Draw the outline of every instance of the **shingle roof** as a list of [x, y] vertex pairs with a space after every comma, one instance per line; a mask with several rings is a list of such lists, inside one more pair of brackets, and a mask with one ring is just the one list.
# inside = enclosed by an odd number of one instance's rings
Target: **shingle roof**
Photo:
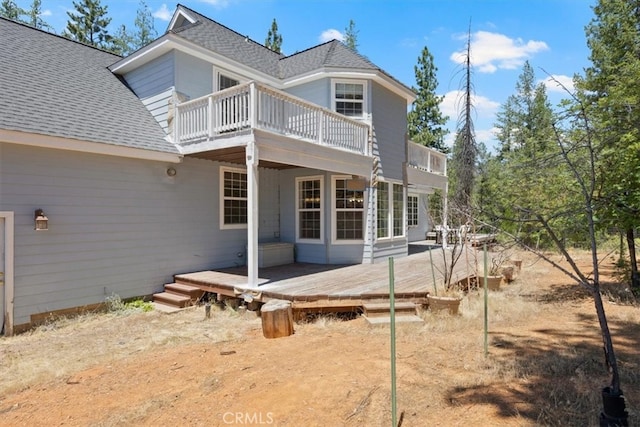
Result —
[[116, 76], [106, 68], [120, 58], [115, 55], [30, 27], [0, 18], [0, 97], [0, 128], [108, 144], [178, 154], [177, 148], [165, 139], [165, 134], [160, 126], [133, 92]]
[[285, 56], [274, 52], [262, 45], [208, 18], [189, 8], [179, 4], [177, 9], [182, 9], [198, 22], [173, 30], [175, 34], [212, 51], [276, 78], [283, 79], [299, 76], [318, 69], [329, 68], [368, 70], [379, 72], [392, 79], [407, 90], [411, 89], [360, 54], [349, 48], [341, 42], [334, 40], [308, 49], [289, 56]]
[[178, 8], [184, 9], [191, 16], [197, 19], [197, 23], [174, 29], [173, 33], [205, 48], [220, 54], [239, 63], [247, 65], [254, 69], [275, 77], [279, 77], [279, 62], [281, 55], [250, 39], [184, 6], [178, 4]]

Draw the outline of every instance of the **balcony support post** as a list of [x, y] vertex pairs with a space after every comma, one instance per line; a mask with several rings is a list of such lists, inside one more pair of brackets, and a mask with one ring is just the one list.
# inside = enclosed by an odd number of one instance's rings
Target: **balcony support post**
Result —
[[247, 258], [248, 286], [255, 288], [258, 284], [258, 231], [259, 217], [258, 206], [259, 196], [258, 165], [259, 161], [258, 154], [258, 148], [254, 141], [251, 141], [246, 147], [247, 185]]

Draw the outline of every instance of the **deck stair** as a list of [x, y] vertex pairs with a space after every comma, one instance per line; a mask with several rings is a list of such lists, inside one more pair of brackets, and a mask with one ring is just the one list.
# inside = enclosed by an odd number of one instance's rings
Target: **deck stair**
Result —
[[[363, 316], [370, 325], [386, 325], [390, 324], [390, 301], [384, 302], [368, 302], [363, 304]], [[417, 315], [417, 311], [416, 304], [412, 302], [408, 302], [396, 301], [394, 307], [396, 323], [424, 323], [423, 319]]]
[[194, 305], [203, 295], [204, 291], [196, 287], [180, 283], [172, 283], [164, 285], [164, 292], [153, 294], [153, 300], [155, 303], [177, 308], [182, 308]]

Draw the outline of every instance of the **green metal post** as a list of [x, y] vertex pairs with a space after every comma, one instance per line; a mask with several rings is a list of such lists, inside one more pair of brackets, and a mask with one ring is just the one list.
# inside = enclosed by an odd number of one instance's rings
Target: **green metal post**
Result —
[[389, 285], [390, 293], [389, 291], [390, 307], [390, 324], [391, 346], [391, 387], [392, 419], [392, 427], [397, 427], [397, 415], [396, 392], [396, 350], [395, 327], [395, 305], [394, 274], [394, 261], [393, 257], [389, 257]]
[[486, 359], [488, 352], [488, 290], [487, 277], [488, 267], [487, 250], [487, 246], [486, 241], [483, 246], [484, 258], [484, 313], [484, 355]]

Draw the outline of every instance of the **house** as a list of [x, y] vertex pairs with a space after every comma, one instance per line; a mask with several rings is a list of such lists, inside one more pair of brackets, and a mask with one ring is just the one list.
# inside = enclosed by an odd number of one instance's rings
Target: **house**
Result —
[[[337, 40], [288, 56], [281, 55], [179, 4], [165, 34], [149, 45], [124, 58], [1, 18], [0, 23], [0, 200], [0, 269], [5, 279], [0, 291], [4, 334], [22, 330], [48, 314], [99, 304], [114, 293], [124, 298], [152, 294], [177, 273], [246, 265], [249, 285], [256, 285], [260, 268], [274, 262], [299, 262], [329, 264], [367, 263], [407, 254], [409, 241], [423, 239], [430, 226], [426, 217], [426, 194], [446, 187], [446, 156], [406, 140], [406, 112], [415, 95], [410, 88]], [[275, 261], [266, 259], [271, 247], [283, 251]]]

